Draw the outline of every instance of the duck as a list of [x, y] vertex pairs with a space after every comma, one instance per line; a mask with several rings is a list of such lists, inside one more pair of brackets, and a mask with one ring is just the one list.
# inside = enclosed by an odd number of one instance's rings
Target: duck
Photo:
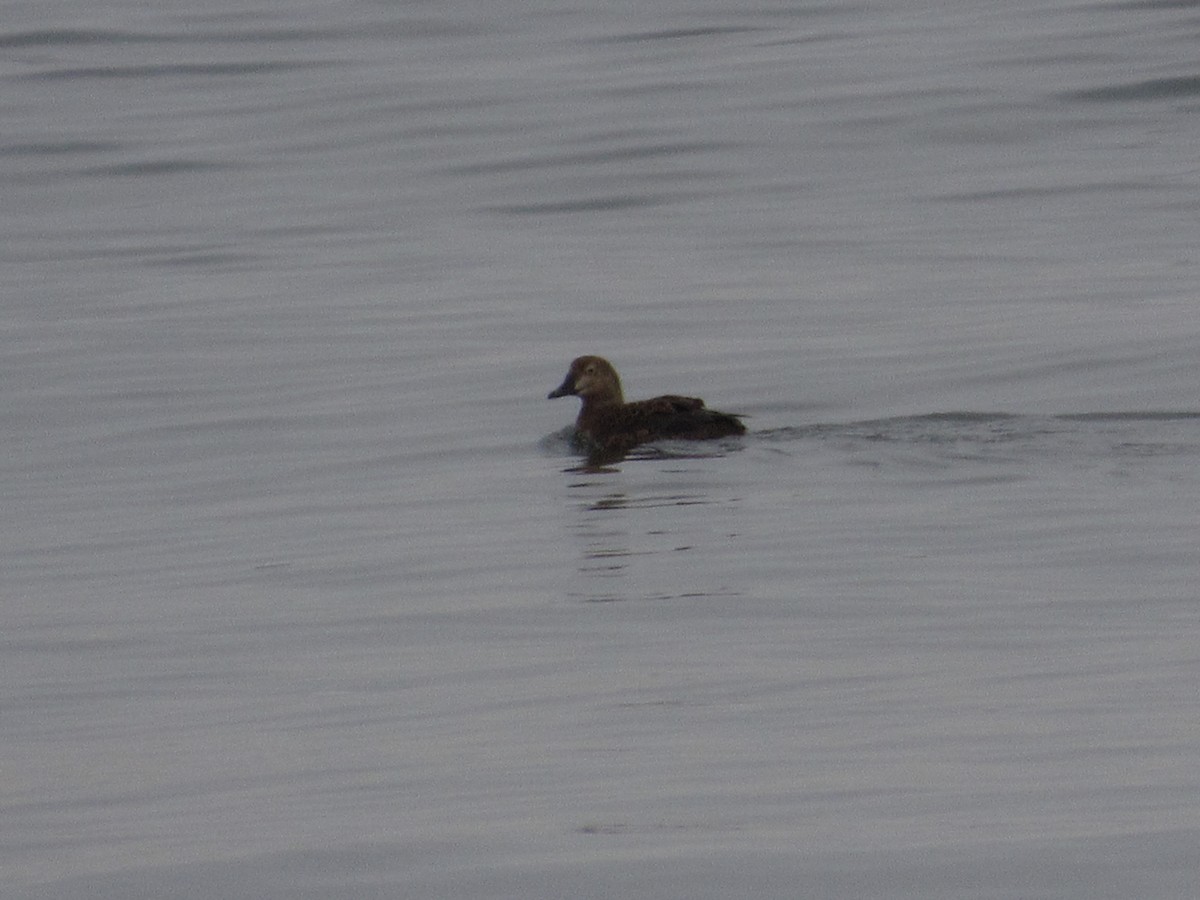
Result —
[[619, 375], [613, 365], [601, 356], [585, 355], [573, 360], [562, 383], [547, 395], [547, 399], [577, 395], [583, 401], [575, 425], [576, 436], [591, 448], [606, 454], [621, 454], [638, 445], [664, 439], [681, 440], [707, 440], [745, 434], [746, 429], [738, 415], [708, 409], [701, 398], [667, 395], [631, 402], [625, 402]]

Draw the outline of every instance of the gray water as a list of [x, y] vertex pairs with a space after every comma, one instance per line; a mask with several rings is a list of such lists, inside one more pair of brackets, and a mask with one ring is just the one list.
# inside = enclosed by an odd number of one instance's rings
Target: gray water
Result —
[[[0, 328], [0, 593], [0, 853], [6, 897], [27, 898], [1189, 898], [1200, 896], [1200, 250], [1200, 6], [1192, 2], [714, 3], [125, 2], [7, 2], [0, 31], [3, 318]], [[657, 445], [600, 470], [583, 467], [566, 437], [577, 403], [545, 400], [575, 354], [612, 358], [632, 397], [685, 392], [747, 417], [748, 436], [710, 445]]]

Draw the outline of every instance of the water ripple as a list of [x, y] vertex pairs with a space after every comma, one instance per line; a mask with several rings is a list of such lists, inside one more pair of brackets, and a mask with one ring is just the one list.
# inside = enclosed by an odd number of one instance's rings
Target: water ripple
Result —
[[32, 81], [73, 80], [80, 79], [143, 79], [163, 77], [201, 77], [254, 75], [337, 66], [339, 62], [318, 60], [300, 62], [268, 61], [205, 63], [192, 63], [110, 66], [94, 66], [54, 69], [14, 76], [15, 80]]
[[132, 44], [287, 43], [306, 43], [367, 37], [382, 38], [416, 38], [479, 33], [477, 26], [433, 20], [406, 19], [342, 27], [316, 28], [279, 28], [166, 32], [158, 33], [78, 28], [36, 29], [0, 35], [0, 49], [16, 49], [93, 46], [110, 46], [124, 47]]
[[750, 26], [711, 26], [705, 27], [668, 29], [612, 35], [594, 39], [592, 43], [598, 44], [639, 42], [657, 40], [674, 40], [684, 38], [707, 37], [754, 32], [762, 29]]
[[488, 207], [487, 211], [517, 216], [568, 213], [611, 212], [660, 205], [693, 198], [695, 194], [647, 194], [599, 196], [524, 204], [505, 204]]
[[547, 167], [602, 164], [663, 157], [672, 157], [718, 150], [732, 145], [712, 142], [667, 142], [588, 151], [562, 153], [465, 164], [450, 167], [445, 171], [455, 174], [491, 174]]
[[830, 441], [846, 450], [865, 450], [872, 447], [922, 448], [941, 459], [1011, 462], [1049, 455], [1080, 464], [1131, 455], [1147, 457], [1188, 455], [1200, 457], [1200, 411], [1130, 411], [1074, 413], [1047, 416], [961, 411], [843, 423], [820, 423], [756, 432], [755, 438], [768, 441]]
[[85, 169], [81, 174], [104, 177], [122, 177], [165, 176], [219, 170], [237, 169], [241, 167], [230, 163], [191, 159], [165, 159], [122, 163]]
[[1065, 94], [1066, 99], [1094, 102], [1111, 102], [1150, 101], [1168, 99], [1182, 99], [1200, 96], [1200, 74], [1174, 77], [1150, 79], [1129, 84], [1111, 85], [1074, 91]]

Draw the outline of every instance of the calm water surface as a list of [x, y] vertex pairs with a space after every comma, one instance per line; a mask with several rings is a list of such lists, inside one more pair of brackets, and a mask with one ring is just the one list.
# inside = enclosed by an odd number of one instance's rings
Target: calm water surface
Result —
[[[1, 687], [0, 830], [7, 897], [420, 897], [1186, 898], [1200, 894], [1200, 556], [1199, 244], [1200, 8], [1180, 2], [796, 4], [280, 3], [8, 3], [0, 32], [3, 321], [0, 325]], [[747, 417], [747, 437], [705, 446], [663, 445], [597, 471], [582, 467], [565, 437], [576, 403], [542, 399], [579, 352], [611, 357], [632, 396], [690, 392]]]

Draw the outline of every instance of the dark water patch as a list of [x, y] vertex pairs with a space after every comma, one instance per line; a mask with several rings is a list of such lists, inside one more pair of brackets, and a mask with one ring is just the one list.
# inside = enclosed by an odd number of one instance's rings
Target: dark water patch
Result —
[[40, 81], [112, 79], [146, 79], [164, 77], [223, 77], [270, 74], [343, 65], [339, 62], [318, 60], [297, 62], [283, 61], [229, 62], [221, 63], [188, 63], [118, 66], [93, 66], [51, 70], [14, 76], [14, 80]]
[[218, 14], [189, 17], [194, 21], [207, 24], [226, 23], [230, 28], [223, 30], [194, 32], [170, 37], [190, 41], [237, 43], [276, 42], [307, 42], [322, 40], [419, 38], [477, 35], [487, 33], [486, 27], [469, 21], [456, 21], [427, 17], [415, 17], [361, 22], [351, 25], [309, 29], [268, 27], [264, 28], [241, 28], [244, 16]]
[[[578, 438], [572, 426], [567, 426], [559, 431], [543, 437], [539, 442], [540, 449], [548, 455], [577, 457], [581, 463], [564, 469], [567, 474], [600, 475], [619, 473], [621, 463], [656, 462], [680, 462], [721, 458], [745, 446], [743, 440], [737, 437], [724, 440], [686, 441], [662, 441], [639, 446], [627, 453], [612, 453], [598, 450]], [[613, 499], [606, 499], [601, 503], [606, 507], [633, 505], [627, 503], [622, 494]], [[667, 505], [691, 505], [684, 502], [674, 502]], [[670, 468], [663, 468], [662, 472], [672, 472]]]
[[1134, 0], [1134, 2], [1125, 2], [1102, 6], [1107, 10], [1132, 10], [1183, 9], [1200, 9], [1200, 0]]
[[860, 14], [870, 9], [869, 4], [849, 3], [843, 4], [785, 4], [777, 7], [753, 9], [753, 15], [759, 18], [784, 18], [789, 19], [822, 17], [831, 15], [843, 18], [849, 18]]
[[1003, 413], [952, 412], [845, 423], [816, 423], [757, 432], [751, 437], [766, 442], [819, 441], [852, 453], [890, 447], [888, 454], [907, 448], [934, 459], [991, 462], [1019, 462], [1048, 455], [1079, 462], [1118, 458], [1141, 458], [1194, 455], [1200, 460], [1200, 411], [1127, 411], [1035, 416]]
[[[635, 601], [646, 602], [658, 602], [676, 600], [723, 599], [736, 599], [743, 595], [737, 592], [728, 590], [716, 590], [714, 591], [698, 591], [674, 593], [665, 592], [649, 593], [638, 595], [629, 595], [609, 593], [586, 594], [571, 592], [568, 596], [583, 603], [598, 604], [618, 603]], [[663, 704], [655, 703], [646, 705], [658, 706]]]
[[615, 510], [667, 508], [710, 505], [717, 501], [705, 495], [680, 493], [662, 494], [632, 495], [621, 493], [614, 493], [595, 500], [588, 501], [582, 508], [591, 511], [610, 511]]
[[509, 204], [484, 207], [486, 211], [508, 215], [524, 216], [529, 215], [584, 213], [620, 211], [667, 204], [689, 199], [693, 199], [696, 195], [640, 194], [638, 195], [615, 195], [526, 204]]
[[1168, 185], [1145, 181], [1128, 180], [1116, 182], [1102, 182], [1048, 187], [1026, 186], [1013, 188], [959, 192], [935, 195], [926, 198], [927, 201], [952, 203], [1000, 200], [1018, 200], [1094, 194], [1109, 194], [1123, 192], [1133, 192], [1178, 190]]
[[1127, 412], [1097, 412], [1073, 414], [1062, 414], [1053, 418], [1068, 421], [1101, 422], [1125, 422], [1200, 421], [1200, 411], [1129, 411]]
[[596, 44], [629, 43], [662, 40], [674, 40], [690, 38], [711, 37], [760, 31], [764, 29], [752, 26], [709, 26], [705, 27], [668, 29], [620, 34], [591, 39], [586, 42]]
[[850, 32], [826, 32], [826, 33], [798, 36], [761, 42], [761, 46], [785, 46], [808, 45], [851, 40], [857, 36]]
[[1111, 52], [1091, 51], [1076, 51], [1072, 52], [1059, 52], [1016, 54], [1007, 57], [990, 60], [988, 65], [1008, 69], [1027, 69], [1032, 66], [1050, 66], [1059, 67], [1069, 64], [1120, 64], [1120, 58]]
[[181, 268], [222, 267], [243, 267], [261, 262], [264, 255], [229, 249], [219, 244], [175, 245], [146, 244], [137, 246], [103, 247], [81, 254], [72, 254], [69, 258], [98, 258], [129, 261], [149, 267]]
[[282, 28], [255, 29], [232, 31], [215, 31], [163, 36], [168, 40], [195, 43], [235, 43], [239, 44], [268, 43], [311, 43], [315, 41], [324, 41], [369, 38], [424, 37], [478, 33], [480, 29], [470, 26], [425, 20], [411, 21], [396, 22], [389, 21], [344, 28], [339, 27], [316, 29]]
[[164, 254], [143, 261], [146, 266], [169, 268], [195, 268], [200, 269], [217, 268], [225, 270], [236, 269], [243, 269], [248, 266], [257, 265], [264, 257], [260, 255], [234, 252], [207, 251]]
[[233, 44], [280, 43], [307, 44], [311, 42], [363, 38], [417, 38], [481, 33], [479, 26], [431, 19], [409, 19], [360, 24], [348, 27], [314, 28], [255, 28], [220, 30], [199, 30], [176, 32], [148, 32], [96, 29], [60, 28], [34, 29], [0, 35], [0, 49], [43, 49], [59, 47], [229, 43]]
[[73, 46], [107, 44], [125, 45], [133, 43], [157, 42], [161, 37], [131, 32], [65, 28], [63, 29], [40, 29], [0, 35], [0, 49], [45, 48], [59, 46]]
[[792, 439], [848, 437], [871, 441], [892, 441], [937, 440], [947, 435], [976, 433], [981, 429], [1001, 429], [1010, 430], [1021, 417], [1014, 414], [973, 412], [960, 411], [843, 423], [819, 423], [803, 426], [793, 426], [759, 432], [756, 434], [771, 439]]
[[591, 89], [595, 96], [609, 98], [635, 98], [641, 100], [657, 95], [667, 94], [676, 97], [681, 97], [686, 94], [699, 92], [708, 93], [721, 90], [723, 86], [719, 80], [708, 78], [690, 78], [680, 77], [661, 80], [649, 80], [630, 85], [623, 84], [607, 85], [600, 85]]
[[15, 157], [28, 156], [36, 157], [49, 156], [61, 156], [113, 152], [123, 149], [121, 144], [113, 142], [85, 141], [56, 141], [54, 142], [34, 142], [0, 145], [0, 156], [11, 156]]
[[1122, 85], [1112, 85], [1069, 92], [1063, 95], [1064, 99], [1088, 102], [1119, 102], [1148, 101], [1170, 99], [1188, 99], [1200, 97], [1200, 75], [1191, 75], [1153, 79]]
[[626, 458], [632, 460], [657, 461], [713, 459], [723, 457], [743, 446], [742, 439], [736, 437], [725, 440], [683, 441], [663, 441], [645, 445], [634, 449]]
[[946, 412], [845, 423], [825, 423], [769, 430], [757, 433], [764, 436], [787, 434], [803, 437], [821, 437], [833, 434], [854, 434], [886, 440], [906, 439], [923, 435], [931, 436], [975, 433], [1018, 434], [1040, 434], [1057, 432], [1070, 428], [1070, 423], [1113, 423], [1200, 422], [1200, 411], [1128, 411], [1073, 413], [1049, 415], [1028, 415], [998, 412], [950, 411]]
[[140, 177], [149, 176], [156, 177], [235, 169], [241, 167], [234, 164], [201, 160], [151, 160], [138, 162], [122, 163], [85, 169], [82, 174], [91, 176], [114, 177]]
[[722, 149], [733, 145], [726, 144], [693, 142], [677, 142], [612, 148], [608, 149], [509, 159], [490, 162], [459, 165], [450, 167], [446, 171], [452, 174], [491, 174], [530, 169], [628, 162], [638, 160], [689, 155]]
[[[262, 260], [264, 255], [225, 250], [214, 247], [161, 246], [152, 244], [134, 246], [116, 246], [78, 245], [69, 252], [55, 251], [53, 258], [59, 260], [92, 260], [101, 259], [134, 261], [149, 266], [155, 266], [251, 263]], [[18, 258], [25, 262], [49, 259], [45, 254], [29, 254]]]

